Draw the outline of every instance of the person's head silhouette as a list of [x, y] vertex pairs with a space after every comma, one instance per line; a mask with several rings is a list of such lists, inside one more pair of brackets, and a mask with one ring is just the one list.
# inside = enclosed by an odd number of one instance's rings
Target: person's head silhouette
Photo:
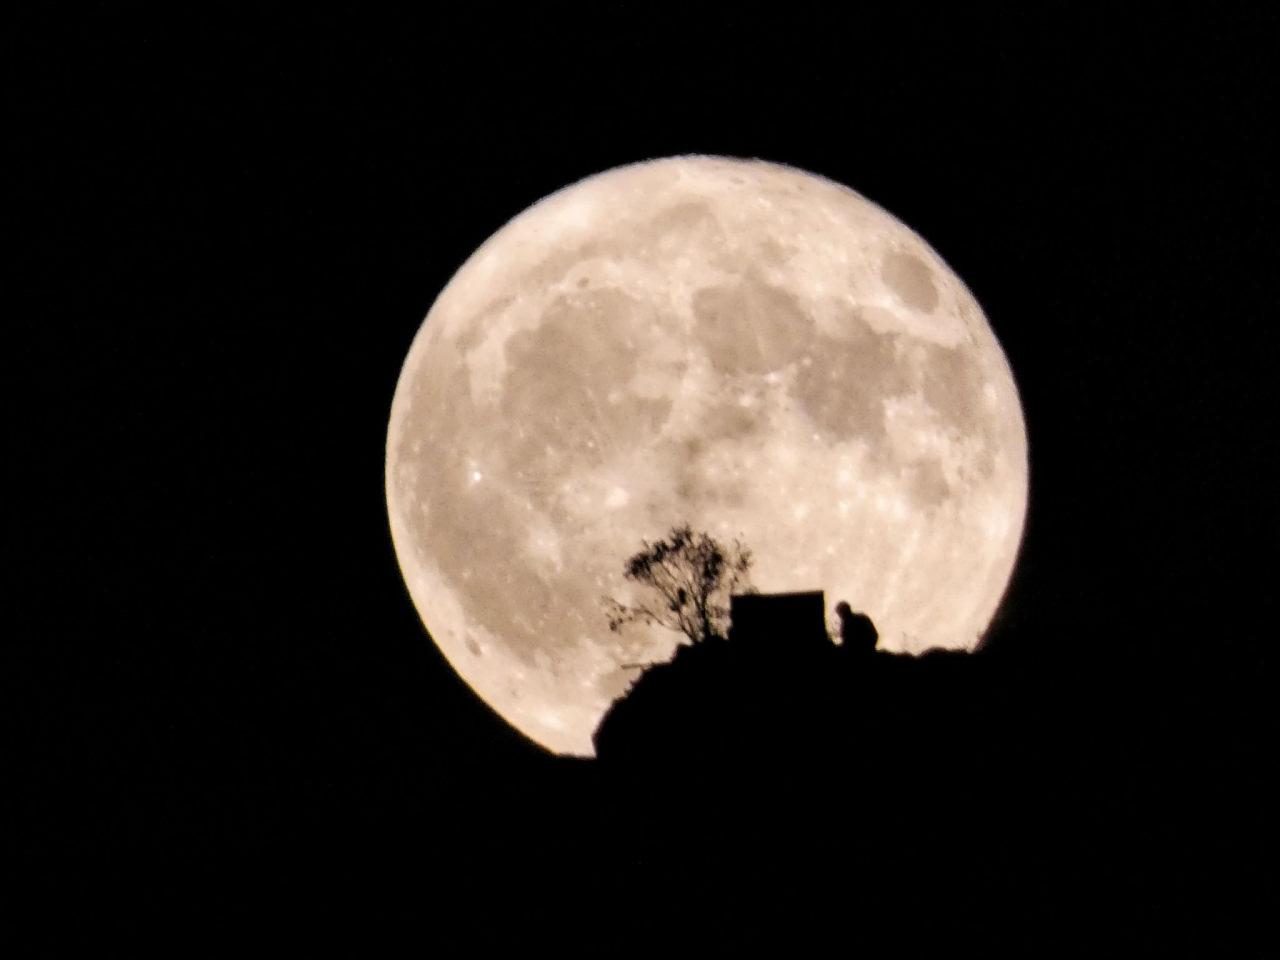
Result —
[[855, 612], [847, 602], [841, 600], [835, 608], [841, 622], [840, 634], [842, 647], [851, 652], [861, 654], [874, 652], [878, 641], [878, 633], [871, 619], [863, 613]]

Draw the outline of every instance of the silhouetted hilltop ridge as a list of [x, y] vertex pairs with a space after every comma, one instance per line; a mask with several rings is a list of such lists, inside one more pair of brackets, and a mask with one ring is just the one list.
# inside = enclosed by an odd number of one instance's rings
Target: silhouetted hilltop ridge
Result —
[[945, 730], [975, 732], [993, 703], [984, 688], [986, 677], [968, 653], [934, 650], [918, 656], [848, 650], [832, 643], [784, 633], [766, 646], [718, 638], [679, 647], [672, 661], [647, 668], [626, 696], [615, 703], [594, 734], [598, 757], [607, 764], [659, 763], [663, 765], [757, 763], [763, 756], [813, 759], [827, 751], [858, 744], [864, 755], [872, 749], [872, 739], [915, 742], [936, 739], [941, 733], [936, 719], [946, 717]]
[[[1256, 895], [1257, 864], [1222, 847], [1190, 843], [1187, 828], [1229, 788], [1243, 825], [1263, 820], [1223, 749], [1231, 731], [1217, 712], [1175, 712], [1171, 704], [1197, 702], [1210, 681], [1176, 673], [1157, 661], [1126, 667], [1100, 654], [1109, 634], [1066, 636], [1035, 664], [992, 654], [932, 650], [917, 656], [853, 650], [775, 622], [745, 643], [716, 638], [680, 648], [670, 662], [648, 668], [603, 719], [594, 737], [608, 809], [628, 847], [645, 853], [628, 867], [643, 888], [705, 888], [778, 931], [780, 948], [812, 924], [834, 921], [857, 944], [894, 944], [910, 955], [965, 942], [998, 946], [1030, 933], [1061, 944], [1081, 915], [1138, 954], [1155, 932], [1175, 929], [1184, 918]], [[1141, 890], [1148, 913], [1133, 912], [1134, 890]]]
[[892, 730], [894, 739], [910, 736], [937, 736], [928, 719], [946, 715], [948, 730], [971, 728], [991, 701], [980, 693], [981, 671], [974, 671], [968, 653], [936, 650], [917, 657], [876, 651], [876, 630], [871, 620], [840, 603], [842, 643], [838, 646], [826, 632], [822, 592], [735, 596], [729, 639], [713, 636], [695, 644], [681, 645], [670, 662], [649, 667], [603, 719], [594, 737], [598, 755], [605, 762], [711, 763], [718, 766], [748, 758], [798, 756], [806, 758], [855, 743], [865, 756], [873, 736]]
[[[671, 662], [648, 668], [602, 721], [594, 740], [619, 823], [638, 824], [635, 842], [650, 852], [654, 887], [696, 879], [713, 885], [751, 916], [775, 917], [779, 928], [801, 937], [808, 924], [838, 918], [851, 943], [891, 942], [914, 948], [944, 942], [962, 914], [982, 917], [984, 899], [999, 881], [1002, 862], [979, 853], [1005, 805], [995, 793], [994, 757], [986, 734], [1001, 711], [979, 656], [938, 650], [917, 657], [845, 648], [806, 628], [796, 632], [773, 623], [773, 634], [757, 633], [749, 642], [715, 638], [679, 648]], [[697, 863], [677, 876], [664, 874], [667, 863]]]

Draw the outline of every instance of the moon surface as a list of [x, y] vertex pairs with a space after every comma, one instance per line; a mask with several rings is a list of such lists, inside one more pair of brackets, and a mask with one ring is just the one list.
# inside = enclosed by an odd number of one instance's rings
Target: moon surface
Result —
[[394, 396], [387, 439], [386, 490], [394, 546], [408, 589], [425, 626], [453, 667], [490, 706], [527, 737], [555, 753], [592, 755], [591, 735], [613, 700], [625, 693], [642, 663], [669, 660], [680, 637], [639, 624], [611, 634], [600, 597], [633, 597], [621, 573], [627, 557], [680, 522], [744, 544], [755, 553], [752, 581], [763, 592], [823, 589], [831, 606], [842, 599], [873, 617], [884, 649], [971, 648], [981, 639], [1007, 587], [1022, 535], [1028, 488], [1027, 442], [1021, 407], [1010, 367], [977, 302], [935, 251], [902, 223], [846, 186], [785, 165], [688, 155], [629, 165], [592, 176], [540, 201], [504, 225], [463, 264], [433, 304], [407, 355]]

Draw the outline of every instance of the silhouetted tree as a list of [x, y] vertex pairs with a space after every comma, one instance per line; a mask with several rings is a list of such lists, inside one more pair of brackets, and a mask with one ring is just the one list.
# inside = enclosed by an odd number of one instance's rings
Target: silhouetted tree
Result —
[[642, 541], [644, 547], [626, 561], [624, 577], [651, 589], [658, 596], [648, 601], [627, 606], [610, 597], [603, 598], [609, 618], [610, 630], [617, 632], [628, 623], [641, 622], [656, 625], [682, 633], [694, 644], [714, 636], [723, 637], [727, 627], [730, 594], [752, 591], [747, 578], [753, 556], [737, 540], [727, 547], [705, 532], [695, 532], [688, 523], [671, 529], [667, 537], [656, 542]]

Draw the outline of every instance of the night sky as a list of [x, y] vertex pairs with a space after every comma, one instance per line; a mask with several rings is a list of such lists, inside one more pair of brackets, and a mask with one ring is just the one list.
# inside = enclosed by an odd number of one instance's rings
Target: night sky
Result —
[[[1133, 719], [1157, 715], [1178, 729], [1212, 722], [1211, 754], [1226, 757], [1206, 819], [1263, 817], [1246, 786], [1274, 736], [1266, 623], [1274, 607], [1276, 242], [1274, 17], [1261, 14], [1118, 20], [1063, 7], [1031, 14], [837, 14], [818, 6], [659, 12], [645, 3], [606, 3], [570, 15], [474, 4], [459, 12], [381, 18], [350, 5], [333, 14], [149, 17], [97, 8], [90, 17], [19, 23], [5, 147], [17, 256], [4, 329], [11, 446], [7, 659], [21, 818], [12, 824], [29, 892], [61, 918], [56, 932], [86, 944], [174, 929], [260, 930], [321, 943], [335, 915], [354, 936], [391, 929], [420, 949], [484, 934], [501, 947], [549, 934], [575, 941], [581, 847], [625, 847], [605, 813], [581, 802], [582, 763], [552, 758], [508, 728], [459, 681], [424, 633], [401, 580], [387, 529], [383, 482], [385, 426], [401, 362], [434, 297], [471, 252], [514, 214], [568, 183], [619, 164], [680, 153], [715, 153], [785, 162], [849, 185], [911, 226], [943, 256], [978, 299], [1006, 353], [1023, 399], [1030, 448], [1031, 500], [1020, 563], [984, 654], [1037, 671], [1125, 683]], [[564, 889], [563, 910], [536, 912], [519, 892], [540, 883]], [[645, 917], [675, 894], [658, 889], [633, 906]], [[437, 885], [453, 888], [448, 916], [432, 910]], [[506, 941], [493, 919], [516, 916]]]

